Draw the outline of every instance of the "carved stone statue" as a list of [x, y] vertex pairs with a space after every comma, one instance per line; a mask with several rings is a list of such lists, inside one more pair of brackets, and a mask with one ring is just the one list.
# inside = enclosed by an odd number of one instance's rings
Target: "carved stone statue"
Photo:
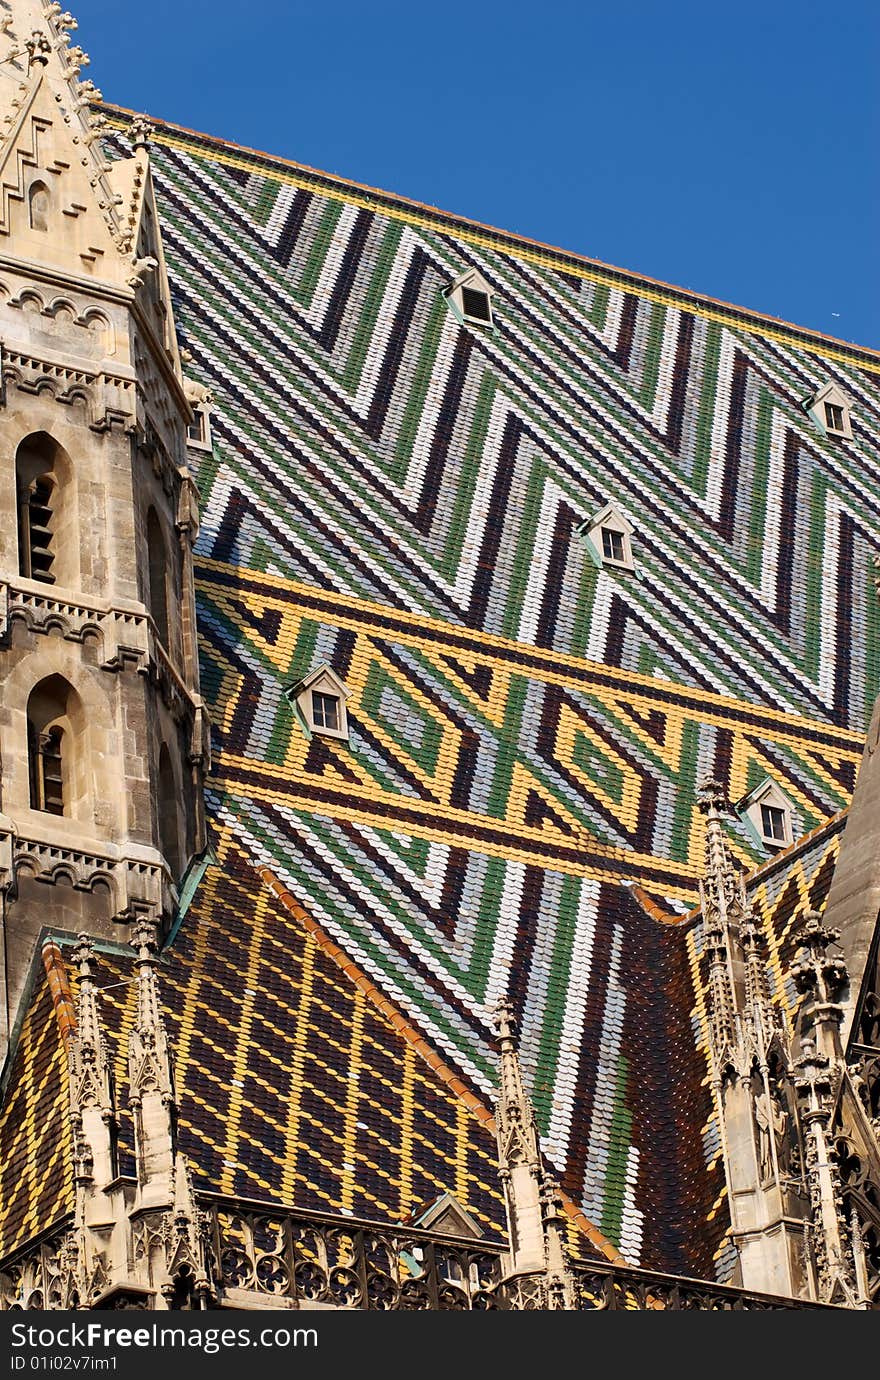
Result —
[[759, 1159], [761, 1179], [771, 1178], [774, 1173], [774, 1145], [776, 1152], [775, 1160], [781, 1171], [786, 1169], [784, 1151], [785, 1137], [789, 1122], [789, 1118], [777, 1090], [771, 1088], [769, 1093], [762, 1089], [755, 1098], [755, 1115], [759, 1136]]

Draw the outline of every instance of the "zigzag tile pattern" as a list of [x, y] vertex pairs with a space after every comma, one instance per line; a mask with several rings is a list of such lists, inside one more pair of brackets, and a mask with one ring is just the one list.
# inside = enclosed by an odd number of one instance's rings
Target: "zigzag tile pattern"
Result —
[[[696, 805], [696, 781], [709, 772], [720, 778], [732, 800], [743, 797], [770, 773], [792, 801], [796, 834], [811, 830], [848, 800], [863, 737], [825, 723], [754, 707], [687, 687], [494, 638], [469, 635], [437, 620], [427, 620], [210, 561], [198, 565], [205, 682], [210, 689], [221, 756], [217, 776], [232, 789], [383, 825], [390, 816], [420, 837], [467, 847], [473, 839], [499, 855], [615, 878], [625, 873], [655, 891], [692, 900], [703, 863], [702, 827]], [[349, 687], [349, 740], [344, 746], [325, 739], [307, 740], [283, 692], [321, 658], [330, 661]], [[736, 847], [749, 868], [765, 855], [747, 826], [737, 821]]]
[[[520, 1010], [524, 1058], [548, 1152], [569, 1192], [632, 1259], [698, 1274], [707, 1248], [694, 1222], [719, 1219], [716, 1162], [708, 1141], [695, 1153], [687, 1115], [705, 1093], [690, 1020], [694, 1000], [682, 933], [648, 922], [621, 879], [640, 882], [684, 911], [693, 898], [699, 857], [692, 802], [696, 777], [708, 768], [738, 792], [769, 773], [785, 784], [804, 830], [845, 803], [878, 675], [878, 619], [869, 576], [880, 505], [880, 360], [863, 353], [380, 195], [162, 127], [153, 159], [177, 318], [196, 376], [215, 391], [214, 452], [198, 473], [203, 499], [200, 600], [205, 686], [215, 710], [219, 750], [212, 807], [475, 1086], [487, 1091], [494, 1075], [490, 1007], [506, 991]], [[295, 734], [282, 686], [325, 657], [354, 684], [352, 741], [345, 750]], [[578, 528], [610, 499], [633, 520], [636, 573], [608, 572]], [[495, 329], [463, 328], [441, 290], [471, 265], [494, 287]], [[853, 400], [853, 441], [825, 438], [802, 408], [804, 397], [833, 377]], [[757, 857], [745, 829], [735, 839], [744, 863]]]
[[[664, 670], [671, 678], [861, 728], [877, 682], [876, 619], [867, 562], [877, 546], [880, 406], [876, 361], [855, 351], [775, 339], [770, 329], [730, 329], [675, 302], [653, 300], [634, 283], [583, 280], [515, 252], [475, 248], [454, 235], [358, 206], [343, 186], [332, 195], [281, 165], [242, 170], [224, 165], [219, 149], [168, 137], [156, 147], [157, 182], [181, 325], [201, 379], [218, 390], [217, 463], [201, 477], [206, 499], [205, 552], [347, 592], [635, 670]], [[600, 571], [575, 527], [612, 497], [630, 513], [636, 529], [637, 574], [631, 578]], [[474, 264], [495, 288], [496, 329], [482, 333], [459, 326], [441, 293], [449, 280]], [[840, 382], [854, 404], [853, 442], [820, 434], [801, 403], [829, 377]]]

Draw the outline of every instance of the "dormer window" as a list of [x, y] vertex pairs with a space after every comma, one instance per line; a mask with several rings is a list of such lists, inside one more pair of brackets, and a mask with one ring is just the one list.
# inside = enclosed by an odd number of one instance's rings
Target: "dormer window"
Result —
[[818, 390], [816, 394], [806, 400], [804, 406], [817, 424], [826, 435], [852, 438], [850, 401], [841, 388], [835, 383], [828, 383]]
[[794, 816], [791, 801], [771, 778], [767, 778], [737, 805], [737, 813], [751, 828], [759, 843], [769, 851], [776, 852], [792, 843], [794, 838]]
[[493, 323], [492, 304], [493, 290], [477, 270], [469, 270], [447, 286], [444, 293], [459, 320], [465, 323], [491, 327]]
[[631, 539], [633, 528], [621, 511], [613, 504], [607, 504], [590, 520], [582, 524], [578, 529], [589, 543], [596, 561], [600, 566], [630, 571], [634, 569]]
[[349, 733], [346, 704], [351, 692], [328, 663], [321, 663], [318, 667], [285, 691], [306, 734], [331, 737], [348, 742]]
[[470, 287], [462, 288], [462, 305], [463, 315], [468, 319], [481, 322], [491, 323], [491, 307], [489, 294]]
[[601, 527], [603, 554], [603, 559], [610, 563], [621, 565], [625, 564], [624, 533], [609, 527]]

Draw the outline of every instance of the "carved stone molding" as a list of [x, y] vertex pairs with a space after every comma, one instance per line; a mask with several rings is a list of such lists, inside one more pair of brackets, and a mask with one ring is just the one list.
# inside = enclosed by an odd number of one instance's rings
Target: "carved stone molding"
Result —
[[134, 379], [100, 370], [91, 370], [41, 359], [32, 354], [3, 347], [2, 376], [4, 387], [11, 386], [26, 394], [51, 396], [56, 402], [68, 406], [79, 405], [85, 407], [90, 427], [98, 432], [118, 428], [129, 431], [135, 428], [136, 402], [136, 384]]
[[101, 643], [100, 665], [106, 669], [139, 668], [149, 656], [148, 617], [145, 611], [111, 605], [103, 601], [66, 600], [46, 591], [46, 586], [35, 588], [34, 583], [22, 580], [21, 583], [0, 583], [0, 636], [4, 635], [13, 620], [18, 619], [34, 634], [56, 633], [68, 640], [81, 643], [93, 636]]
[[156, 688], [175, 719], [192, 724], [191, 760], [202, 760], [206, 754], [204, 720], [206, 716], [201, 698], [192, 692], [159, 640], [152, 619], [145, 609], [113, 605], [103, 601], [64, 600], [34, 582], [22, 580], [18, 582], [0, 582], [0, 640], [6, 639], [13, 620], [19, 620], [34, 635], [56, 634], [79, 645], [94, 637], [100, 645], [99, 662], [101, 669], [116, 672], [135, 671], [147, 677]]
[[47, 885], [67, 883], [76, 890], [91, 892], [102, 886], [109, 892], [112, 919], [118, 923], [134, 923], [139, 917], [157, 921], [162, 911], [163, 891], [168, 885], [165, 868], [158, 856], [154, 862], [85, 850], [21, 836], [13, 837], [0, 829], [0, 878], [2, 874], [3, 841], [11, 839], [11, 873], [16, 880], [23, 873]]

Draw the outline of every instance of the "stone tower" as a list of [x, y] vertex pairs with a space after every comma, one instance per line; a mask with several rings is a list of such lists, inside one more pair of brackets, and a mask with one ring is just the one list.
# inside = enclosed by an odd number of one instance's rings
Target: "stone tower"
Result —
[[76, 23], [53, 2], [14, 0], [0, 11], [0, 329], [3, 349], [0, 425], [0, 873], [3, 943], [0, 989], [0, 1051], [5, 1047], [43, 928], [107, 936], [139, 919], [168, 925], [187, 864], [206, 844], [200, 791], [207, 762], [207, 729], [199, 692], [191, 548], [198, 530], [197, 493], [187, 465], [187, 445], [199, 441], [200, 421], [181, 371], [150, 172], [148, 126], [134, 126], [132, 156], [107, 163], [93, 106], [101, 94], [78, 76], [88, 59], [69, 37]]

